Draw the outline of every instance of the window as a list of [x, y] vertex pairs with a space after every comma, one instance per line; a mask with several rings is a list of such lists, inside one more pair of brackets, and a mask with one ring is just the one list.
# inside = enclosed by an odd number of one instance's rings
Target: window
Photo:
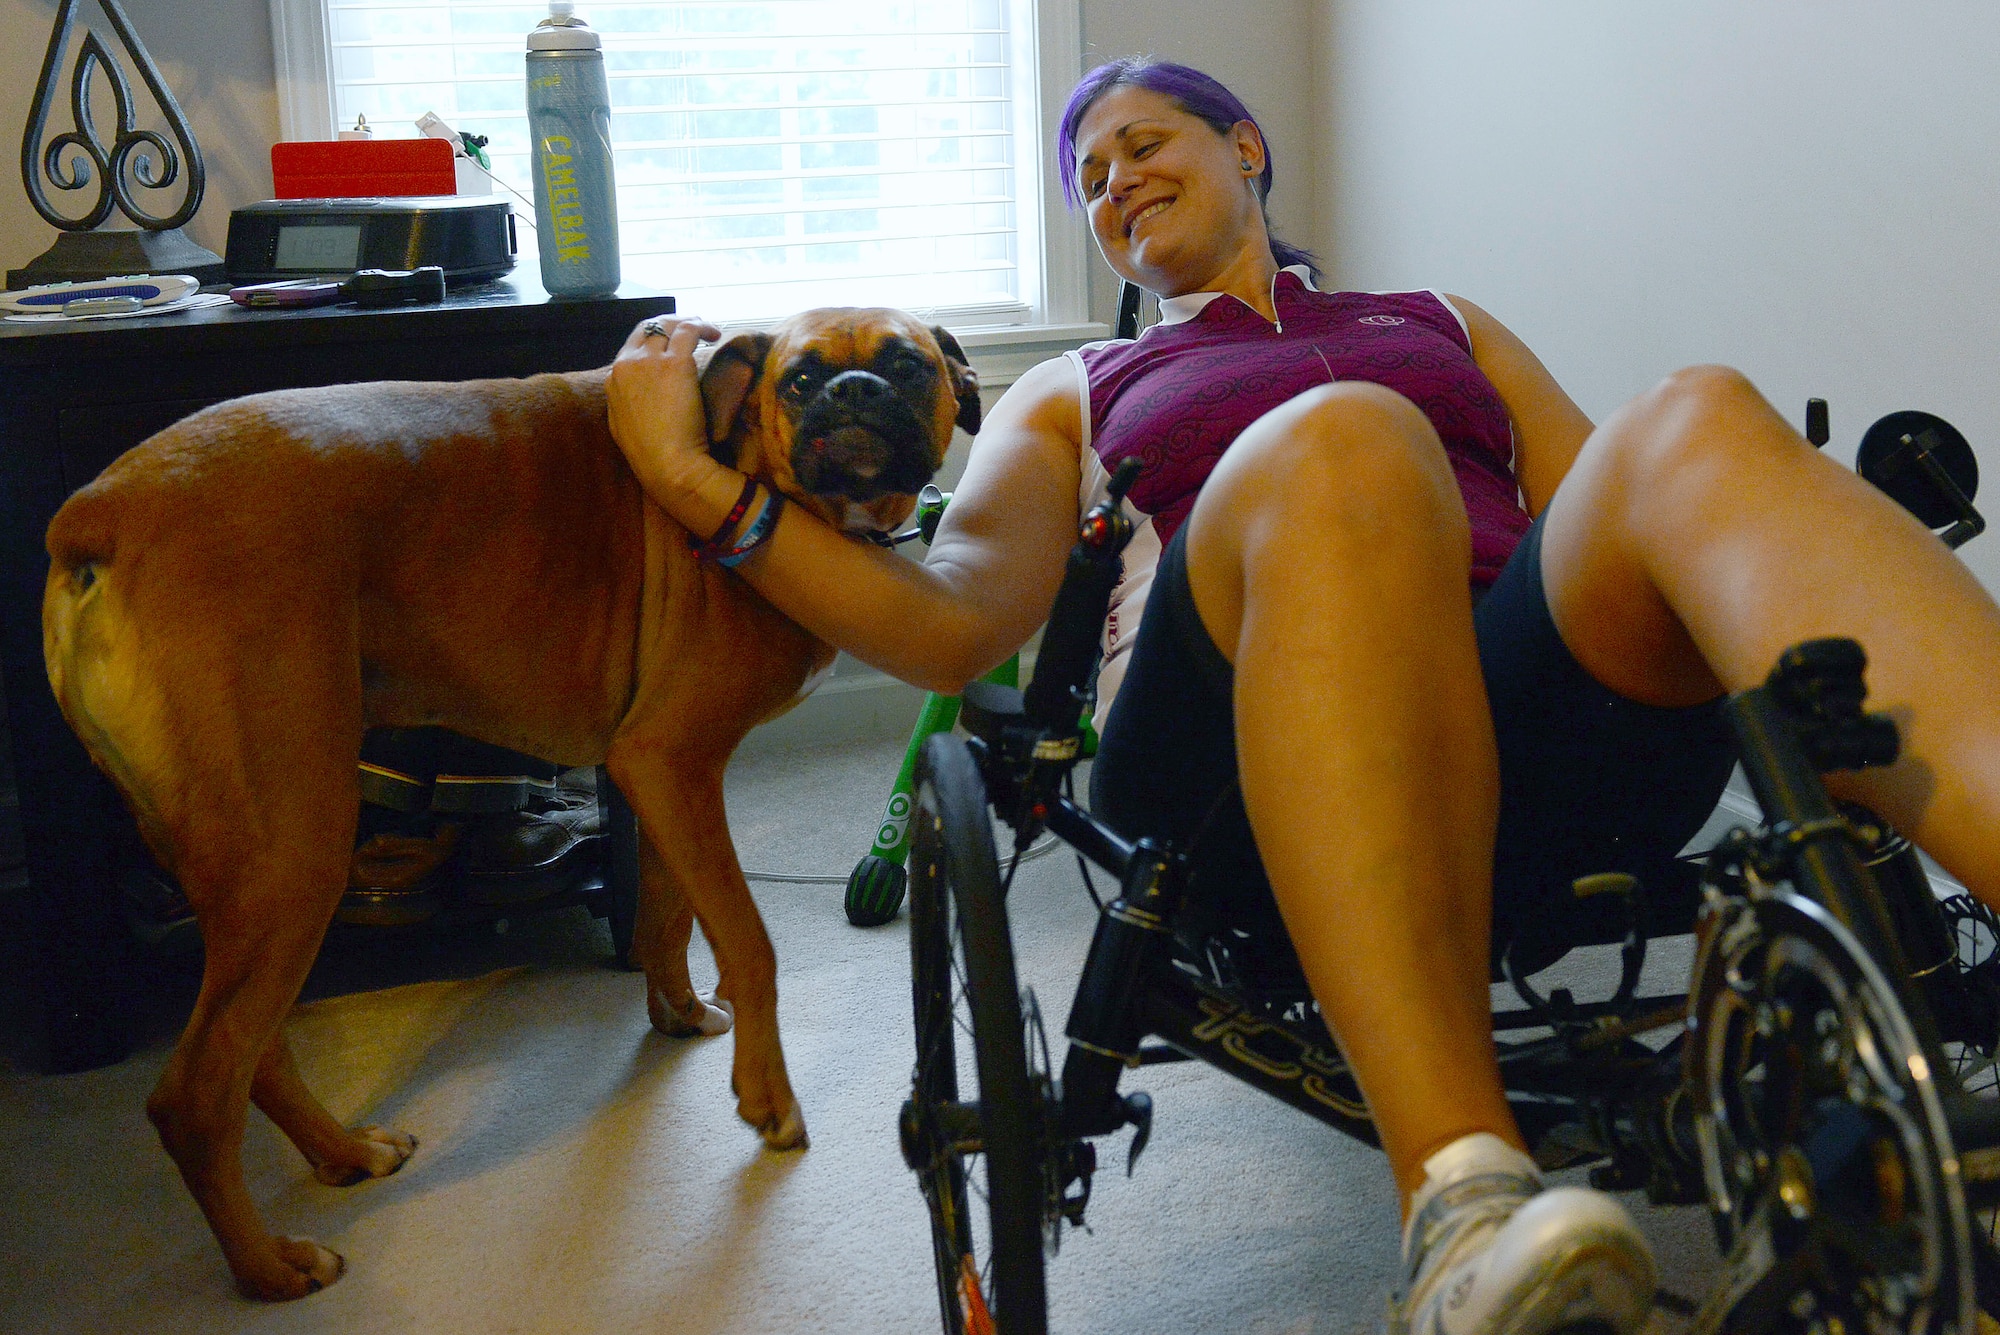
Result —
[[[918, 309], [956, 326], [1066, 324], [1084, 318], [1082, 230], [1065, 213], [1044, 161], [1049, 126], [1077, 72], [1076, 0], [580, 0], [579, 11], [603, 35], [609, 91], [625, 277], [676, 294], [682, 307], [736, 323], [820, 304], [886, 304]], [[379, 134], [414, 134], [414, 119], [432, 109], [458, 129], [486, 135], [497, 179], [529, 194], [522, 43], [547, 6], [518, 0], [272, 0], [286, 137], [324, 137], [363, 114]]]

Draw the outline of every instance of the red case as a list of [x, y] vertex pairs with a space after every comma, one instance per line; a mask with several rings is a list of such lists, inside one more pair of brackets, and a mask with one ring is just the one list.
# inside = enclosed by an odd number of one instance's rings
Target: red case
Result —
[[449, 196], [456, 194], [456, 173], [451, 146], [440, 138], [282, 142], [271, 147], [275, 199]]

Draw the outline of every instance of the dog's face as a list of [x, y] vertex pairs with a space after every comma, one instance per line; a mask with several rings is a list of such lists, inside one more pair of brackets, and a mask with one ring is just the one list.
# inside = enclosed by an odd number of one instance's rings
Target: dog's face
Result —
[[804, 312], [770, 332], [739, 334], [712, 350], [703, 371], [702, 385], [715, 457], [752, 475], [766, 477], [789, 497], [845, 531], [887, 533], [911, 516], [918, 492], [938, 469], [956, 426], [976, 433], [981, 412], [976, 379], [959, 344], [942, 327], [927, 327], [901, 311], [879, 308], [833, 308]]

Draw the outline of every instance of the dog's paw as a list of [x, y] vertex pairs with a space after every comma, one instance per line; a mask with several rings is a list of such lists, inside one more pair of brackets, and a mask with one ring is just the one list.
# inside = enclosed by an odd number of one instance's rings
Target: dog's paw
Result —
[[648, 1011], [651, 1022], [658, 1031], [671, 1037], [717, 1036], [729, 1031], [733, 1025], [734, 1015], [733, 1005], [723, 998], [691, 994], [685, 1007], [675, 1007], [659, 991], [648, 989]]
[[272, 1239], [272, 1252], [267, 1263], [251, 1271], [239, 1271], [236, 1276], [238, 1287], [246, 1296], [268, 1301], [294, 1300], [317, 1292], [338, 1280], [344, 1272], [345, 1262], [340, 1255], [305, 1238], [279, 1236]]
[[774, 1114], [758, 1126], [759, 1134], [769, 1148], [782, 1151], [803, 1150], [809, 1147], [809, 1138], [800, 1106], [795, 1098], [781, 1116]]
[[702, 998], [705, 1010], [700, 1031], [707, 1036], [717, 1036], [728, 1031], [733, 1027], [734, 1015], [734, 1004], [726, 999], [712, 994]]
[[410, 1134], [369, 1126], [354, 1130], [346, 1152], [337, 1158], [314, 1164], [314, 1175], [317, 1180], [330, 1186], [343, 1187], [394, 1174], [408, 1161], [418, 1144], [417, 1138]]

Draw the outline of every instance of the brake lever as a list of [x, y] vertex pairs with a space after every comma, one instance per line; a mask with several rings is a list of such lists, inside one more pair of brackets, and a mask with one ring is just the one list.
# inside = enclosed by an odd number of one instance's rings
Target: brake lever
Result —
[[1119, 463], [1109, 482], [1106, 498], [1089, 510], [1079, 523], [1077, 539], [1067, 558], [1064, 577], [1045, 627], [1035, 675], [1023, 694], [1027, 722], [1072, 748], [1077, 744], [1080, 692], [1097, 657], [1108, 602], [1122, 571], [1120, 556], [1135, 527], [1123, 508], [1123, 498], [1138, 476], [1142, 464], [1130, 456]]
[[1108, 548], [1112, 553], [1121, 552], [1131, 536], [1134, 527], [1122, 508], [1126, 494], [1137, 479], [1142, 466], [1138, 458], [1129, 456], [1119, 463], [1108, 483], [1106, 499], [1091, 509], [1080, 524], [1079, 543], [1090, 548], [1095, 555], [1104, 556]]

